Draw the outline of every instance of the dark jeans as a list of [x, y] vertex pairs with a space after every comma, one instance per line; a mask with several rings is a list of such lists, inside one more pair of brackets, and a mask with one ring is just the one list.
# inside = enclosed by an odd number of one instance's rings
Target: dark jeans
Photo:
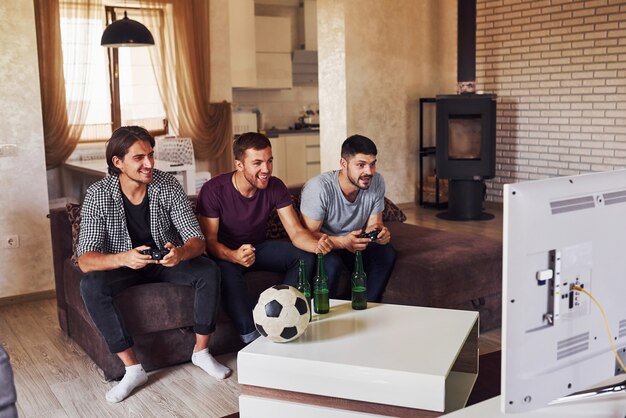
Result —
[[173, 267], [166, 267], [155, 263], [138, 270], [123, 268], [107, 271], [99, 271], [87, 273], [80, 283], [81, 294], [92, 319], [103, 336], [112, 353], [118, 353], [125, 350], [133, 345], [133, 339], [126, 330], [123, 319], [113, 301], [116, 295], [129, 287], [140, 284], [158, 282], [166, 282], [195, 288], [194, 305], [194, 331], [198, 334], [208, 335], [215, 330], [215, 319], [219, 300], [220, 278], [219, 270], [211, 259], [201, 256], [190, 260], [184, 261]]
[[223, 305], [228, 314], [235, 324], [242, 337], [255, 331], [252, 313], [256, 301], [251, 301], [248, 295], [247, 286], [243, 275], [249, 271], [269, 271], [281, 273], [285, 273], [283, 283], [293, 286], [297, 286], [299, 259], [304, 259], [307, 267], [308, 278], [312, 278], [311, 273], [314, 266], [314, 255], [297, 248], [287, 241], [267, 240], [260, 244], [255, 244], [255, 262], [251, 267], [247, 268], [241, 265], [222, 260], [216, 262], [221, 269], [222, 283], [222, 295]]
[[[394, 266], [397, 254], [395, 249], [389, 244], [385, 245], [381, 245], [374, 243], [370, 243], [362, 253], [364, 268], [367, 278], [367, 293], [368, 301], [375, 302], [379, 302], [385, 289], [386, 285]], [[332, 251], [324, 257], [325, 267], [329, 280], [330, 297], [336, 297], [338, 281], [344, 269], [353, 272], [355, 260], [355, 254], [347, 250], [340, 249]]]

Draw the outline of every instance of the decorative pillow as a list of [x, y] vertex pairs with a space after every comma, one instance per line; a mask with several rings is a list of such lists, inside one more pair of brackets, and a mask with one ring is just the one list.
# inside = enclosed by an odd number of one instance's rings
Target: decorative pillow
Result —
[[[280, 219], [276, 210], [273, 210], [269, 217], [266, 228], [266, 239], [285, 239], [289, 237]], [[292, 200], [292, 204], [296, 212], [297, 217], [300, 218], [300, 195], [291, 195]]]
[[384, 197], [385, 205], [383, 212], [383, 221], [388, 222], [392, 221], [405, 222], [407, 218], [403, 211], [390, 200]]
[[77, 259], [76, 253], [76, 249], [78, 242], [80, 228], [81, 214], [80, 215], [81, 207], [79, 204], [73, 203], [66, 203], [67, 216], [71, 226], [72, 236], [72, 254], [71, 258], [72, 262], [76, 265], [78, 264]]
[[287, 238], [288, 236], [281, 222], [276, 210], [273, 210], [269, 216], [266, 228], [266, 239], [278, 239]]

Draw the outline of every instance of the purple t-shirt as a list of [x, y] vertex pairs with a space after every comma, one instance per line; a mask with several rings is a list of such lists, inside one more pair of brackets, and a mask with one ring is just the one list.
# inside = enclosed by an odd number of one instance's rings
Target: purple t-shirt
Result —
[[292, 204], [292, 200], [288, 190], [283, 182], [278, 178], [271, 176], [266, 189], [258, 189], [252, 197], [245, 197], [236, 190], [231, 180], [233, 172], [217, 175], [204, 184], [197, 198], [197, 210], [200, 215], [210, 218], [219, 218], [218, 241], [231, 249], [236, 249], [245, 244], [256, 244], [265, 240], [266, 227], [269, 216], [274, 209], [279, 209]]

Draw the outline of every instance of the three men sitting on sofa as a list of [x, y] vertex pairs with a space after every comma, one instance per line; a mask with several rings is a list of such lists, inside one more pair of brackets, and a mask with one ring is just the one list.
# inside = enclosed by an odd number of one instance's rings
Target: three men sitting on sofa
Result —
[[[341, 172], [322, 175], [306, 186], [305, 222], [310, 231], [302, 226], [293, 207], [291, 198], [283, 182], [271, 176], [273, 159], [269, 140], [262, 134], [246, 133], [234, 141], [235, 171], [215, 177], [204, 185], [198, 197], [200, 225], [181, 186], [172, 175], [154, 169], [154, 139], [145, 129], [138, 127], [122, 127], [115, 131], [107, 144], [106, 157], [110, 175], [92, 185], [87, 191], [81, 210], [82, 219], [77, 250], [79, 268], [86, 274], [81, 283], [81, 294], [90, 315], [111, 350], [125, 364], [126, 372], [121, 381], [106, 394], [107, 401], [120, 402], [148, 379], [133, 350], [133, 341], [113, 303], [113, 297], [126, 288], [141, 283], [161, 281], [194, 287], [194, 327], [196, 342], [191, 358], [192, 362], [217, 379], [224, 379], [231, 371], [216, 361], [208, 351], [209, 336], [215, 329], [215, 317], [220, 295], [220, 274], [225, 307], [238, 328], [243, 341], [247, 343], [258, 337], [252, 317], [252, 304], [247, 295], [244, 273], [253, 269], [286, 272], [284, 283], [296, 286], [299, 259], [306, 259], [311, 278], [315, 253], [328, 254], [335, 246], [341, 250], [329, 257], [329, 275], [333, 284], [340, 273], [342, 265], [354, 250], [372, 250], [364, 256], [376, 258], [376, 262], [365, 265], [373, 279], [368, 290], [369, 300], [379, 300], [395, 260], [395, 252], [389, 244], [390, 233], [382, 224], [384, 181], [375, 173], [376, 149], [371, 140], [360, 136], [350, 137], [342, 146]], [[265, 239], [265, 224], [275, 208], [292, 242]], [[376, 244], [358, 236], [361, 232], [379, 227]], [[210, 259], [203, 256], [205, 250], [217, 260], [219, 267]]]

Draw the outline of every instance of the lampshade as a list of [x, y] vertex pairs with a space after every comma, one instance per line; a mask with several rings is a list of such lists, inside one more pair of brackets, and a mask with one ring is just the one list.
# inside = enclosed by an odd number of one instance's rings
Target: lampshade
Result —
[[114, 21], [105, 28], [101, 38], [101, 45], [108, 47], [141, 46], [145, 46], [154, 45], [154, 39], [148, 28], [139, 22], [128, 18], [125, 10], [123, 19]]

